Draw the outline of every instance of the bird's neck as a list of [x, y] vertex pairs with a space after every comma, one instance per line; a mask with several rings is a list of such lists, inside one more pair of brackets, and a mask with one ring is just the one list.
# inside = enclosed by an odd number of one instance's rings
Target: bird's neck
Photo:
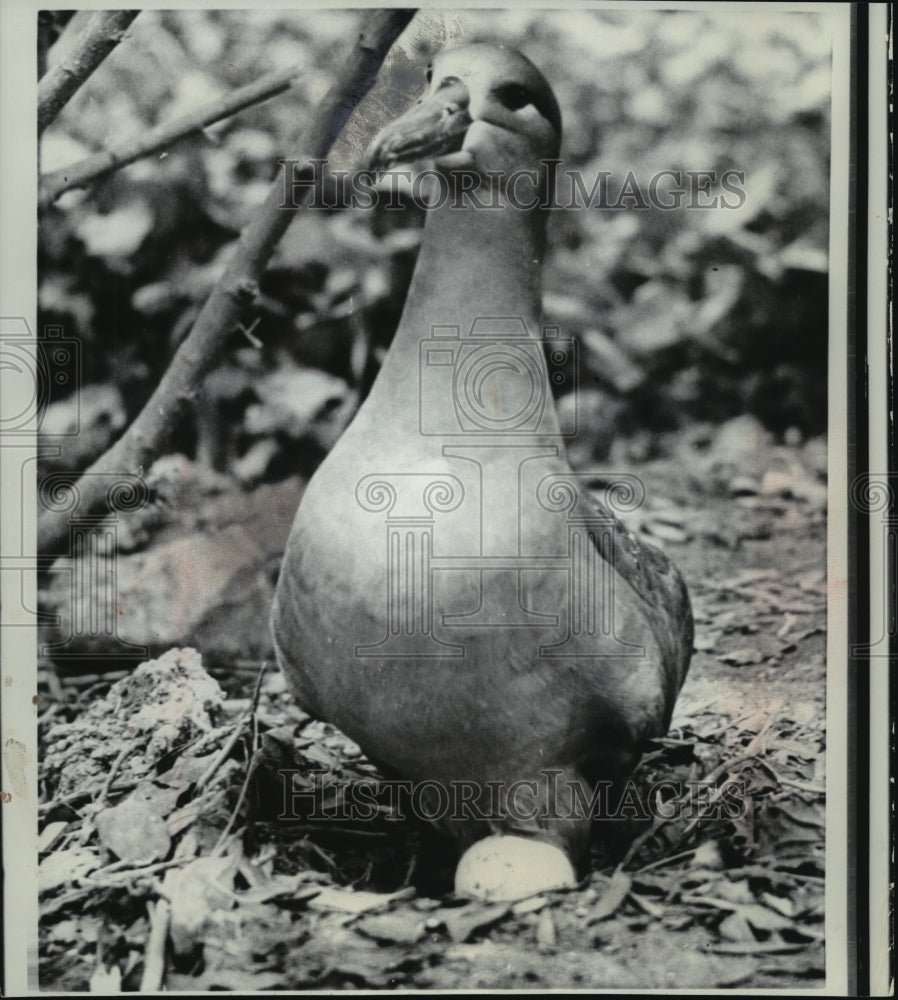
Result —
[[525, 211], [506, 204], [496, 208], [446, 206], [430, 210], [426, 221], [421, 250], [396, 338], [398, 346], [430, 335], [430, 325], [459, 325], [464, 336], [475, 319], [484, 316], [519, 316], [530, 325], [538, 325], [541, 303], [541, 279], [545, 241], [545, 219], [539, 210]]
[[542, 268], [545, 249], [545, 214], [538, 209], [526, 211], [505, 203], [493, 208], [454, 207], [450, 204], [428, 210], [420, 252], [400, 323], [370, 396], [370, 404], [396, 406], [398, 400], [409, 396], [418, 373], [423, 343], [441, 335], [440, 327], [457, 328], [460, 338], [467, 338], [476, 319], [499, 317], [522, 319], [531, 338], [540, 338]]

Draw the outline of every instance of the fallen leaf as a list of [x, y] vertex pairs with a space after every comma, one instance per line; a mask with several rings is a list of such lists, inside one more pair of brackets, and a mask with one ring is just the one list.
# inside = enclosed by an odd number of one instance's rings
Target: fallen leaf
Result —
[[787, 612], [784, 616], [782, 624], [776, 633], [776, 638], [783, 639], [788, 634], [797, 620], [794, 614]]
[[755, 903], [739, 906], [738, 911], [756, 930], [767, 931], [778, 931], [792, 928], [793, 922], [780, 914], [759, 904]]
[[719, 936], [726, 941], [735, 942], [755, 942], [755, 937], [748, 922], [742, 914], [737, 911], [730, 914], [722, 921], [718, 929]]
[[168, 855], [171, 847], [171, 840], [165, 819], [142, 797], [130, 796], [118, 804], [103, 810], [94, 818], [101, 843], [118, 858], [131, 864], [144, 864], [163, 859]]
[[97, 851], [89, 848], [74, 847], [70, 849], [49, 854], [40, 864], [38, 870], [38, 890], [41, 895], [83, 877], [100, 866]]
[[236, 904], [236, 895], [232, 888], [233, 874], [240, 859], [227, 856], [199, 858], [179, 869], [175, 868], [167, 870], [163, 884], [163, 892], [171, 905], [171, 918], [170, 935], [176, 954], [187, 954], [200, 938], [207, 922], [215, 910], [228, 909]]
[[632, 882], [630, 876], [623, 872], [616, 871], [611, 877], [605, 891], [592, 909], [588, 923], [594, 923], [606, 919], [614, 914], [626, 898], [632, 887]]
[[187, 993], [196, 993], [218, 991], [226, 991], [246, 995], [285, 988], [285, 978], [283, 973], [262, 970], [258, 972], [248, 972], [229, 968], [205, 971], [196, 976], [171, 973], [167, 975], [166, 985], [169, 990]]
[[48, 939], [54, 943], [64, 943], [68, 944], [78, 941], [80, 934], [80, 923], [72, 919], [67, 920], [62, 920], [52, 925], [47, 932]]
[[366, 936], [379, 941], [386, 941], [406, 945], [412, 945], [425, 936], [425, 930], [424, 923], [416, 913], [406, 911], [373, 916], [364, 918], [354, 925], [355, 929]]
[[745, 955], [771, 953], [781, 953], [785, 954], [802, 951], [807, 946], [803, 944], [788, 944], [782, 941], [756, 941], [754, 942], [739, 942], [721, 943], [710, 947], [710, 951], [720, 954]]
[[714, 891], [722, 898], [734, 903], [741, 904], [750, 904], [755, 902], [755, 898], [750, 888], [747, 880], [733, 881], [725, 880], [721, 880]]
[[537, 912], [545, 907], [549, 902], [548, 898], [543, 896], [533, 896], [520, 901], [513, 906], [512, 913], [516, 916], [522, 916], [530, 913]]
[[164, 784], [176, 789], [180, 794], [186, 791], [200, 779], [216, 756], [217, 751], [200, 756], [185, 755], [178, 758], [170, 769], [154, 779], [157, 784]]
[[746, 647], [718, 655], [716, 659], [721, 662], [729, 665], [742, 666], [759, 664], [765, 659], [765, 655], [759, 649], [751, 647]]
[[685, 543], [691, 537], [687, 531], [682, 527], [667, 521], [655, 518], [646, 521], [645, 526], [646, 531], [651, 535], [664, 541], [674, 543]]
[[499, 904], [487, 905], [477, 903], [458, 909], [444, 910], [441, 915], [442, 921], [455, 943], [463, 943], [467, 941], [477, 932], [496, 923], [510, 912], [510, 906], [506, 904]]
[[362, 913], [388, 907], [392, 902], [409, 897], [409, 892], [404, 890], [391, 894], [385, 894], [362, 891], [356, 891], [332, 887], [323, 889], [310, 903], [310, 908], [318, 910], [335, 910], [347, 913]]
[[279, 897], [288, 897], [289, 904], [294, 904], [314, 897], [321, 893], [322, 889], [317, 885], [306, 884], [305, 874], [301, 873], [293, 876], [283, 875], [274, 875], [271, 879], [240, 894], [241, 903], [263, 903]]
[[692, 861], [693, 865], [699, 869], [708, 869], [712, 871], [720, 871], [723, 867], [723, 861], [717, 841], [711, 840], [703, 843], [694, 851]]
[[44, 853], [50, 849], [61, 834], [69, 825], [67, 821], [56, 821], [48, 824], [41, 830], [38, 842], [38, 854]]
[[89, 214], [80, 219], [77, 226], [78, 234], [91, 255], [106, 257], [128, 257], [137, 250], [154, 225], [154, 215], [149, 205], [141, 199], [134, 199], [106, 214]]
[[118, 966], [114, 964], [107, 969], [100, 962], [91, 976], [89, 986], [90, 992], [109, 996], [121, 993], [122, 974]]
[[551, 910], [545, 910], [540, 914], [537, 926], [536, 935], [537, 944], [541, 947], [546, 948], [554, 948], [557, 942], [557, 934], [554, 920], [552, 916]]

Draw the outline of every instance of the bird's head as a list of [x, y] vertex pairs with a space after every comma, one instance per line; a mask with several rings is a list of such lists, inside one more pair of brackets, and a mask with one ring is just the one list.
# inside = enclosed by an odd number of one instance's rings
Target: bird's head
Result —
[[507, 176], [522, 169], [543, 172], [541, 163], [557, 158], [561, 139], [561, 114], [555, 95], [542, 73], [522, 54], [505, 45], [477, 43], [443, 51], [435, 57], [427, 72], [428, 90], [414, 106], [378, 134], [367, 151], [368, 167], [382, 171], [432, 158], [439, 170], [472, 169], [482, 175]]

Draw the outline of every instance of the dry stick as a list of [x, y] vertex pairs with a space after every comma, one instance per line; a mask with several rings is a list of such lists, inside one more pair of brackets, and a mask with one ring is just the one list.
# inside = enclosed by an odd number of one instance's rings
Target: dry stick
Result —
[[[266, 666], [264, 660], [258, 670], [254, 691], [249, 705], [235, 721], [230, 735], [214, 759], [200, 777], [195, 786], [195, 792], [198, 793], [202, 791], [225, 761], [230, 755], [241, 735], [245, 724], [252, 718], [255, 726], [255, 713], [257, 709], [262, 680]], [[253, 753], [255, 750], [255, 738], [253, 744]]]
[[295, 66], [268, 74], [253, 82], [202, 106], [195, 111], [149, 130], [140, 137], [111, 146], [72, 165], [48, 174], [40, 183], [39, 208], [44, 211], [66, 191], [83, 187], [93, 181], [172, 144], [177, 140], [284, 92], [294, 86], [303, 71]]
[[250, 712], [248, 708], [233, 724], [233, 729], [227, 740], [213, 760], [196, 783], [195, 789], [197, 793], [201, 792], [232, 752], [242, 733], [244, 727], [250, 717]]
[[[266, 664], [263, 662], [259, 669], [251, 706], [249, 710], [252, 719], [253, 729], [250, 757], [246, 767], [244, 779], [237, 800], [226, 825], [219, 837], [211, 853], [211, 857], [217, 857], [223, 852], [229, 835], [234, 825], [245, 800], [251, 779], [254, 775], [256, 764], [256, 755], [259, 744], [258, 717], [256, 713]], [[203, 775], [204, 779], [209, 772]]]
[[151, 909], [150, 918], [150, 932], [144, 955], [144, 969], [139, 992], [146, 994], [158, 992], [162, 988], [165, 971], [165, 947], [171, 920], [171, 905], [169, 901], [160, 897]]
[[[635, 856], [641, 847], [663, 827], [670, 822], [673, 817], [655, 816], [650, 827], [634, 839], [624, 857], [617, 867], [616, 871], [624, 871], [626, 867]], [[725, 771], [732, 771], [737, 767], [744, 763], [755, 759], [754, 755], [746, 754], [730, 760], [725, 761], [708, 773], [704, 780], [707, 785], [716, 781], [717, 777]], [[689, 822], [678, 843], [683, 841], [703, 817], [701, 816]], [[693, 792], [689, 791], [690, 798]]]
[[661, 858], [644, 866], [633, 873], [634, 876], [648, 872], [655, 869], [669, 865], [693, 855], [696, 853], [695, 849], [689, 849], [679, 853]]
[[[77, 482], [80, 517], [103, 508], [109, 477], [147, 468], [157, 456], [199, 392], [203, 378], [246, 306], [256, 297], [258, 281], [277, 244], [303, 201], [285, 198], [284, 178], [277, 178], [258, 214], [244, 231], [224, 273], [204, 305], [189, 335], [178, 348], [173, 360], [145, 407], [121, 438]], [[284, 165], [325, 158], [353, 110], [371, 88], [388, 49], [415, 14], [414, 8], [371, 11], [336, 81], [315, 111], [300, 146]], [[68, 537], [69, 525], [68, 510], [45, 510], [38, 525], [38, 552], [48, 554], [58, 550]]]
[[48, 71], [38, 85], [38, 136], [42, 133], [55, 119], [64, 106], [112, 50], [121, 41], [130, 25], [140, 12], [120, 10], [95, 14], [77, 40], [69, 57]]

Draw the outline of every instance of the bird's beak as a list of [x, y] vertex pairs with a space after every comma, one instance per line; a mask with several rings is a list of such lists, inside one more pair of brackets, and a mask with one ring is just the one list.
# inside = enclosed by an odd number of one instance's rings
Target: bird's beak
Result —
[[436, 157], [460, 151], [472, 119], [468, 111], [470, 96], [464, 84], [457, 80], [442, 85], [439, 89], [430, 93], [403, 115], [382, 130], [371, 143], [364, 157], [369, 170], [387, 170], [400, 163], [409, 164], [428, 157]]

